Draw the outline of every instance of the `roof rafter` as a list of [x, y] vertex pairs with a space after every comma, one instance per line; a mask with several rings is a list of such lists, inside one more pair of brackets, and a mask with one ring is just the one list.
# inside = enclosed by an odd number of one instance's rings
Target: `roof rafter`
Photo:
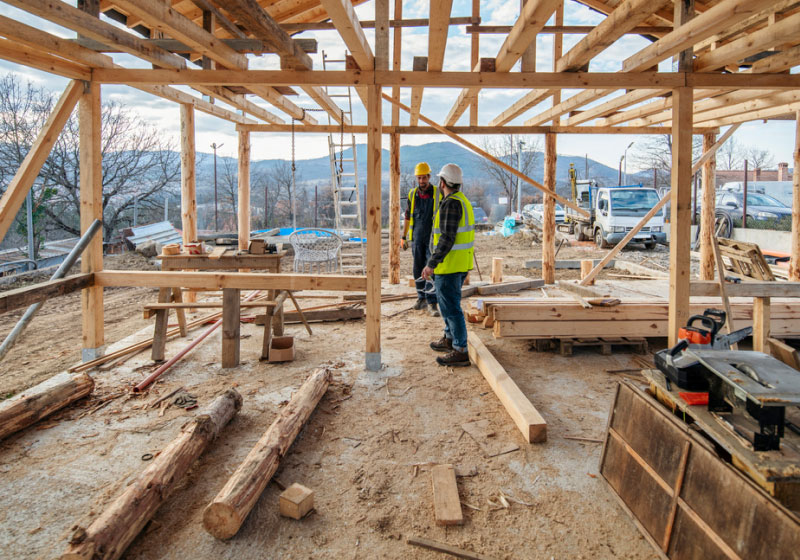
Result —
[[[442, 71], [451, 14], [453, 0], [430, 0], [428, 39], [428, 59], [427, 71], [438, 72]], [[423, 87], [413, 87], [411, 94], [411, 112], [409, 116], [411, 126], [417, 126], [424, 92]]]

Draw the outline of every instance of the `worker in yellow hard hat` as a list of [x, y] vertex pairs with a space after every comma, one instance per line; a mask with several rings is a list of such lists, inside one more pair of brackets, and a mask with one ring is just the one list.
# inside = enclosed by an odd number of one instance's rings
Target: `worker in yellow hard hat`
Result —
[[418, 184], [408, 194], [401, 247], [405, 250], [411, 242], [413, 261], [413, 272], [416, 283], [418, 299], [413, 308], [417, 310], [427, 309], [429, 314], [433, 316], [439, 316], [438, 303], [434, 289], [425, 289], [426, 281], [422, 277], [422, 272], [431, 254], [430, 244], [433, 227], [433, 221], [437, 211], [441, 197], [439, 191], [430, 183], [431, 169], [427, 162], [421, 162], [416, 165], [414, 172]]

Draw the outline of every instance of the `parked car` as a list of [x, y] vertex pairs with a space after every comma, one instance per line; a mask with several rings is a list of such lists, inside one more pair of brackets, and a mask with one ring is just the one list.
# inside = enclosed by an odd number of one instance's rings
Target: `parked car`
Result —
[[489, 223], [489, 219], [485, 211], [482, 207], [473, 206], [473, 213], [474, 219], [476, 224]]
[[[764, 194], [776, 199], [780, 202], [788, 207], [792, 206], [793, 186], [792, 181], [749, 181], [746, 189], [751, 193]], [[718, 188], [718, 192], [727, 191], [741, 193], [744, 188], [744, 184], [741, 180], [734, 182], [728, 182]]]
[[[525, 205], [523, 208], [523, 215], [532, 219], [541, 225], [543, 218], [543, 204], [539, 203]], [[556, 223], [565, 223], [565, 210], [560, 204], [556, 203], [555, 218]]]
[[[791, 216], [792, 209], [770, 195], [748, 192], [747, 197], [747, 216], [748, 220], [764, 221], [769, 220], [779, 220], [786, 216]], [[743, 210], [744, 197], [742, 192], [724, 191], [717, 193], [715, 201], [717, 213], [721, 211], [729, 214], [733, 218], [741, 218]], [[701, 212], [700, 201], [698, 200], [697, 219], [699, 221]]]

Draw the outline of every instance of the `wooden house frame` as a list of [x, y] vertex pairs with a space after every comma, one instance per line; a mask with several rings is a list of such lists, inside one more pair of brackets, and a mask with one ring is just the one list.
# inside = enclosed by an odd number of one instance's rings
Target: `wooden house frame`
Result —
[[[375, 0], [375, 21], [359, 21], [353, 8], [365, 0], [78, 0], [77, 8], [60, 0], [2, 0], [13, 6], [78, 33], [77, 40], [66, 39], [0, 16], [0, 58], [72, 79], [0, 202], [0, 237], [5, 235], [66, 120], [77, 104], [80, 126], [81, 231], [101, 216], [100, 106], [102, 84], [124, 84], [178, 103], [181, 117], [182, 219], [184, 242], [196, 240], [194, 113], [200, 111], [237, 124], [239, 143], [239, 246], [247, 248], [250, 228], [249, 171], [251, 133], [295, 130], [299, 133], [357, 132], [367, 134], [367, 267], [365, 276], [331, 276], [277, 275], [103, 271], [102, 240], [95, 239], [83, 259], [82, 271], [93, 274], [93, 285], [82, 290], [84, 360], [103, 349], [103, 286], [143, 286], [366, 290], [366, 367], [380, 369], [381, 221], [381, 139], [390, 136], [390, 282], [399, 283], [400, 191], [399, 148], [401, 135], [442, 133], [481, 154], [481, 150], [461, 137], [466, 134], [545, 134], [545, 184], [522, 178], [546, 193], [542, 273], [546, 282], [554, 281], [554, 195], [557, 134], [672, 134], [669, 330], [671, 342], [687, 319], [690, 293], [713, 293], [712, 203], [702, 204], [701, 280], [695, 289], [690, 281], [691, 178], [701, 166], [705, 184], [714, 184], [714, 153], [726, 138], [717, 139], [720, 127], [751, 121], [792, 118], [797, 124], [793, 168], [800, 168], [800, 75], [788, 73], [800, 63], [800, 1], [780, 0], [577, 0], [606, 16], [597, 26], [564, 26], [562, 0], [524, 0], [519, 17], [511, 26], [480, 26], [480, 0], [473, 0], [470, 16], [454, 17], [451, 0], [432, 1], [428, 20], [403, 20], [401, 0], [395, 0], [391, 20], [389, 0]], [[307, 52], [314, 44], [295, 35], [314, 29], [336, 29], [352, 59], [345, 71], [314, 70]], [[625, 34], [644, 34], [653, 42], [624, 60], [618, 73], [591, 72], [590, 61]], [[448, 71], [444, 54], [450, 25], [467, 25], [471, 36], [471, 72]], [[483, 88], [519, 89], [520, 98], [484, 126], [478, 125], [478, 92]], [[342, 112], [324, 90], [324, 85], [354, 86], [367, 111], [367, 123], [342, 122]], [[402, 28], [412, 26], [428, 27], [428, 56], [416, 58], [413, 69], [401, 68]], [[419, 114], [425, 88], [448, 88], [454, 92], [452, 109], [441, 124]], [[790, 281], [800, 281], [800, 174], [795, 172]], [[300, 88], [339, 125], [324, 125], [282, 93], [287, 86]], [[535, 62], [536, 36], [542, 33], [554, 34], [553, 68], [538, 72]], [[248, 70], [248, 52], [278, 54], [281, 70]], [[506, 36], [494, 59], [479, 58], [480, 35], [499, 32]], [[104, 52], [125, 52], [153, 65], [152, 70], [119, 67]], [[515, 127], [507, 124], [548, 98], [552, 105]], [[704, 157], [692, 167], [692, 134], [703, 134]], [[564, 33], [582, 34], [582, 39], [565, 53], [561, 40]], [[678, 71], [658, 72], [659, 62], [675, 58]], [[410, 107], [400, 103], [400, 87], [412, 90]], [[391, 123], [382, 123], [382, 104], [392, 105]], [[246, 98], [252, 94], [272, 105], [269, 111]], [[782, 285], [782, 294], [798, 295], [797, 285]], [[175, 89], [175, 85], [188, 85], [202, 96]], [[368, 41], [363, 29], [374, 28], [375, 42]], [[400, 125], [400, 111], [409, 113], [409, 125]], [[564, 89], [581, 90], [570, 97], [561, 97]], [[705, 189], [706, 202], [713, 202], [713, 189]]]

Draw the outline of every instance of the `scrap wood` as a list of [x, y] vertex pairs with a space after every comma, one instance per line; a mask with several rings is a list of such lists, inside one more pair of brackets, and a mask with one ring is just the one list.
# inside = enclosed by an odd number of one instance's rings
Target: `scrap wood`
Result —
[[481, 554], [475, 553], [443, 543], [425, 538], [419, 537], [411, 537], [407, 539], [407, 544], [431, 550], [448, 554], [455, 557], [470, 560], [493, 560], [489, 557]]
[[440, 464], [431, 468], [431, 480], [433, 496], [435, 521], [439, 526], [459, 525], [463, 524], [463, 516], [458, 491], [454, 467], [449, 464]]
[[461, 427], [479, 446], [488, 457], [493, 457], [519, 450], [519, 446], [513, 443], [498, 441], [496, 438], [496, 432], [489, 427], [489, 420], [484, 419], [462, 424]]
[[564, 439], [579, 441], [583, 442], [596, 443], [604, 443], [605, 440], [601, 439], [588, 438], [584, 437], [574, 436], [563, 436]]
[[294, 296], [294, 294], [290, 291], [288, 291], [288, 294], [291, 299], [296, 310], [307, 331], [309, 335], [313, 335], [311, 328], [306, 319], [302, 310]]
[[608, 307], [613, 307], [619, 305], [621, 302], [621, 300], [617, 298], [595, 298], [586, 300], [591, 306]]
[[477, 293], [481, 295], [486, 295], [507, 293], [511, 293], [520, 291], [540, 288], [544, 286], [544, 280], [540, 279], [532, 280], [523, 280], [507, 282], [477, 286]]

